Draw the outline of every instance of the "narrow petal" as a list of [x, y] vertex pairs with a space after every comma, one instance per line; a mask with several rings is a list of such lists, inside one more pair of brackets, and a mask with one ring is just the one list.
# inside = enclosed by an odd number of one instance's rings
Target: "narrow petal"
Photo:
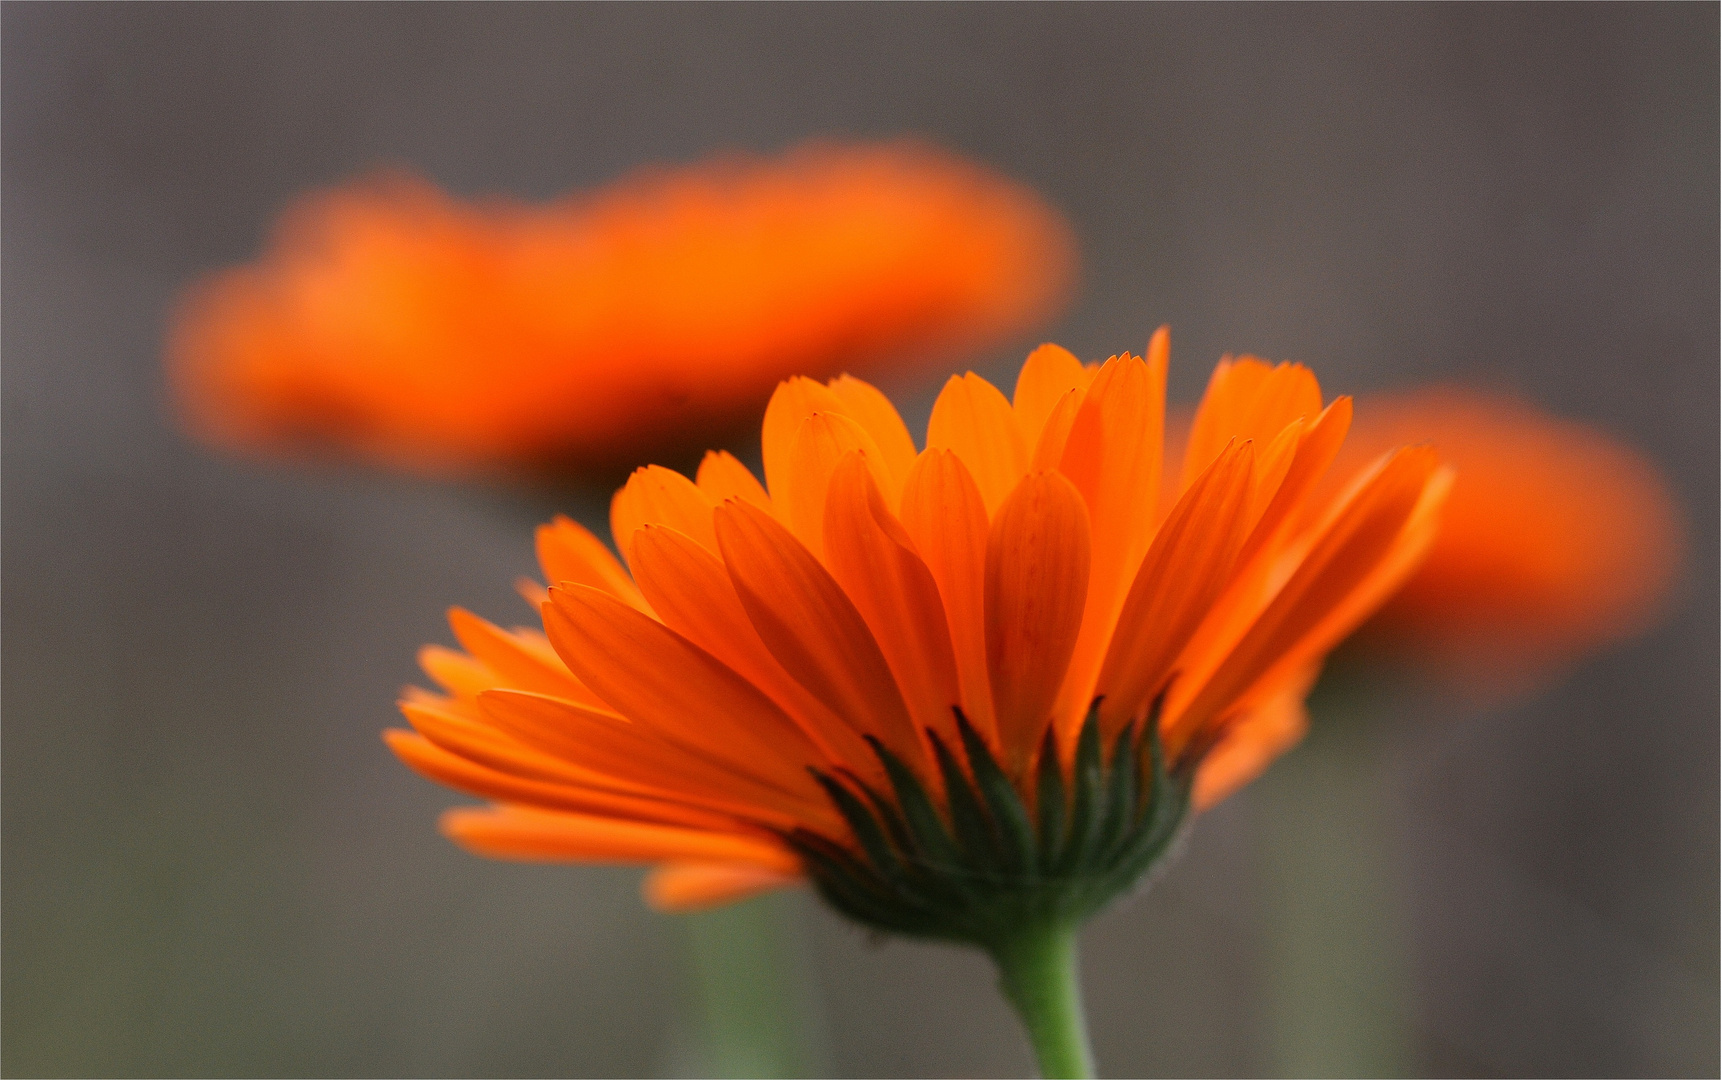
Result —
[[551, 523], [539, 527], [536, 532], [536, 544], [539, 561], [550, 586], [566, 582], [598, 588], [637, 608], [645, 610], [645, 603], [627, 572], [607, 547], [585, 527], [559, 514]]
[[534, 861], [561, 861], [647, 863], [669, 859], [732, 860], [783, 873], [795, 873], [800, 862], [782, 845], [760, 837], [617, 820], [593, 815], [551, 813], [526, 807], [502, 806], [483, 808], [456, 808], [443, 812], [441, 831], [465, 848], [478, 854]]
[[772, 502], [764, 487], [746, 466], [727, 451], [708, 451], [702, 460], [696, 475], [696, 484], [714, 506], [730, 498], [737, 498], [768, 510], [772, 510]]
[[949, 379], [935, 403], [929, 421], [927, 447], [949, 449], [962, 460], [979, 489], [989, 514], [994, 514], [1027, 470], [1029, 445], [1009, 403], [994, 386], [973, 373]]
[[1425, 447], [1399, 451], [1335, 512], [1308, 552], [1240, 640], [1207, 676], [1177, 687], [1169, 712], [1181, 739], [1187, 739], [1220, 717], [1259, 681], [1270, 681], [1274, 670], [1302, 666], [1310, 657], [1295, 647], [1371, 578], [1388, 557], [1436, 476], [1437, 457]]
[[1056, 711], [1067, 730], [1073, 731], [1092, 700], [1096, 680], [1127, 592], [1153, 537], [1163, 439], [1165, 368], [1125, 355], [1107, 360], [1089, 389], [1070, 432], [1061, 467], [1085, 500], [1092, 531], [1092, 564], [1081, 629]]
[[1335, 458], [1348, 432], [1352, 417], [1352, 399], [1340, 396], [1298, 434], [1293, 458], [1273, 489], [1271, 498], [1261, 511], [1240, 558], [1246, 562], [1257, 552], [1269, 547], [1288, 529], [1294, 528], [1313, 501], [1309, 498]]
[[1084, 387], [1092, 380], [1076, 356], [1060, 346], [1048, 343], [1041, 345], [1029, 354], [1018, 376], [1013, 395], [1013, 407], [1023, 431], [1031, 443], [1037, 440], [1039, 433], [1058, 402], [1069, 391]]
[[803, 421], [794, 441], [794, 457], [786, 471], [786, 492], [778, 496], [786, 507], [788, 523], [797, 538], [817, 556], [822, 556], [824, 539], [824, 506], [831, 473], [848, 453], [861, 451], [878, 481], [889, 494], [893, 506], [900, 497], [900, 486], [884, 470], [882, 453], [869, 434], [855, 421], [837, 413], [814, 413]]
[[760, 637], [782, 666], [816, 697], [859, 732], [874, 735], [909, 762], [921, 761], [920, 742], [883, 654], [855, 606], [825, 568], [794, 536], [764, 513], [745, 504], [731, 502], [719, 507], [716, 519], [719, 544], [738, 595]]
[[[479, 797], [532, 805], [550, 809], [585, 813], [609, 811], [611, 798], [605, 793], [567, 783], [530, 779], [494, 769], [444, 749], [418, 732], [392, 729], [383, 733], [385, 742], [402, 762], [428, 779]], [[755, 821], [766, 827], [791, 827], [799, 821], [798, 816], [759, 808], [748, 808], [745, 812], [732, 816], [737, 821]], [[676, 804], [668, 803], [662, 811], [666, 817], [676, 813]]]
[[1087, 394], [1086, 388], [1072, 388], [1056, 402], [1041, 428], [1031, 458], [1031, 468], [1036, 471], [1059, 468], [1063, 462], [1071, 431]]
[[773, 501], [781, 503], [789, 486], [789, 470], [794, 460], [795, 440], [803, 421], [815, 412], [843, 413], [841, 400], [826, 386], [806, 377], [794, 377], [779, 384], [767, 406], [762, 423], [761, 446], [766, 484]]
[[965, 712], [996, 749], [1000, 748], [991, 696], [985, 614], [986, 565], [989, 525], [986, 510], [978, 489], [961, 460], [951, 451], [933, 448], [921, 454], [905, 485], [900, 521], [937, 584], [951, 638]]
[[[480, 721], [420, 703], [402, 701], [399, 706], [416, 731], [440, 749], [487, 770], [528, 781], [553, 785], [561, 792], [557, 808], [577, 807], [586, 811], [638, 820], [703, 827], [727, 827], [757, 812], [737, 803], [690, 805], [687, 789], [640, 783], [601, 770], [601, 757], [587, 751], [591, 740], [577, 741], [579, 731], [595, 726], [606, 731], [614, 729], [616, 720], [597, 714], [586, 721], [556, 728], [553, 740], [518, 739], [516, 727], [496, 725], [494, 709], [484, 709]], [[639, 772], [632, 762], [624, 762], [624, 767]], [[541, 805], [542, 799], [533, 798], [526, 800]]]
[[1075, 647], [1088, 587], [1091, 542], [1086, 508], [1077, 489], [1059, 473], [1045, 472], [1028, 475], [1001, 508], [990, 530], [986, 566], [985, 606], [990, 680], [1001, 740], [1011, 765], [1020, 776], [1037, 748]]
[[729, 574], [719, 558], [683, 534], [657, 525], [636, 532], [631, 559], [641, 588], [666, 626], [698, 645], [764, 692], [793, 718], [824, 755], [827, 762], [863, 772], [871, 768], [875, 757], [857, 733], [789, 674], [761, 640], [741, 602]]
[[481, 691], [499, 685], [499, 679], [493, 670], [483, 663], [464, 653], [434, 645], [426, 645], [420, 649], [418, 656], [420, 667], [449, 694], [465, 699], [473, 698]]
[[603, 700], [623, 716], [650, 727], [658, 736], [786, 792], [804, 795], [817, 789], [804, 767], [822, 758], [794, 723], [762, 693], [715, 658], [660, 623], [593, 589], [576, 586], [552, 589], [552, 602], [545, 610], [546, 629], [559, 654]]
[[923, 728], [938, 732], [951, 746], [959, 736], [951, 709], [962, 702], [954, 656], [938, 585], [895, 516], [890, 512], [865, 460], [859, 453], [850, 453], [833, 473], [826, 505], [826, 565], [858, 609], [879, 644], [914, 721]]
[[552, 654], [547, 655], [532, 647], [522, 636], [511, 633], [459, 607], [450, 610], [448, 616], [450, 625], [464, 649], [492, 670], [505, 684], [516, 688], [563, 697], [601, 706], [603, 702]]
[[1312, 418], [1321, 412], [1321, 392], [1315, 376], [1302, 365], [1286, 363], [1271, 365], [1250, 356], [1235, 360], [1225, 359], [1216, 367], [1191, 427], [1183, 474], [1185, 485], [1207, 468], [1232, 438], [1250, 439], [1264, 446], [1285, 427], [1300, 417]]
[[485, 720], [517, 741], [579, 769], [600, 776], [608, 786], [746, 820], [764, 822], [776, 827], [804, 820], [807, 813], [826, 814], [824, 802], [809, 803], [804, 793], [791, 796], [758, 769], [742, 770], [685, 738], [679, 738], [648, 722], [634, 722], [562, 699], [500, 688], [481, 695], [478, 704]]
[[829, 387], [842, 404], [842, 412], [866, 430], [880, 450], [882, 466], [893, 482], [890, 489], [899, 491], [916, 459], [917, 452], [907, 427], [895, 407], [884, 394], [868, 383], [845, 374], [831, 381]]
[[1158, 532], [1127, 597], [1095, 690], [1104, 697], [1102, 717], [1108, 739], [1127, 722], [1140, 718], [1171, 675], [1173, 664], [1226, 584], [1243, 537], [1253, 456], [1251, 443], [1230, 446], [1187, 490]]
[[612, 535], [619, 550], [626, 558], [635, 531], [648, 524], [660, 524], [676, 529], [715, 552], [716, 545], [712, 522], [713, 501], [691, 481], [675, 471], [657, 466], [648, 466], [635, 471], [613, 497], [610, 511]]
[[746, 899], [801, 882], [802, 876], [747, 863], [712, 863], [674, 862], [658, 866], [647, 876], [643, 889], [646, 900], [656, 910], [674, 913], [684, 913], [705, 910]]

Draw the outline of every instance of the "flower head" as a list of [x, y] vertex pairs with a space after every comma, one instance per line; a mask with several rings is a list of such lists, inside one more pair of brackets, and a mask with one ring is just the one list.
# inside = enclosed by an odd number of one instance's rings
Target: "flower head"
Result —
[[1341, 468], [1406, 441], [1432, 440], [1458, 474], [1438, 538], [1418, 572], [1359, 633], [1359, 644], [1400, 654], [1477, 692], [1508, 690], [1527, 683], [1600, 646], [1645, 628], [1662, 606], [1683, 555], [1683, 528], [1676, 502], [1658, 471], [1635, 451], [1595, 429], [1547, 415], [1522, 402], [1461, 388], [1434, 388], [1367, 398], [1339, 461]]
[[626, 565], [581, 526], [562, 518], [537, 533], [548, 591], [530, 584], [545, 630], [503, 630], [457, 609], [451, 621], [465, 652], [428, 647], [422, 661], [442, 693], [411, 692], [402, 707], [417, 732], [390, 732], [393, 749], [422, 773], [497, 803], [448, 813], [444, 830], [472, 851], [506, 857], [658, 863], [648, 894], [668, 909], [718, 903], [808, 875], [839, 908], [878, 927], [987, 944], [1013, 921], [1077, 922], [1148, 871], [1176, 834], [1187, 806], [1210, 804], [1249, 779], [1302, 733], [1301, 699], [1325, 653], [1391, 594], [1428, 547], [1448, 477], [1427, 447], [1386, 453], [1325, 495], [1321, 486], [1351, 420], [1348, 398], [1324, 406], [1316, 379], [1300, 366], [1222, 363], [1192, 428], [1183, 470], [1158, 514], [1168, 336], [1161, 329], [1146, 353], [1087, 365], [1053, 345], [1029, 357], [1010, 399], [975, 374], [951, 379], [935, 403], [922, 451], [882, 394], [857, 379], [792, 379], [779, 387], [763, 419], [764, 485], [728, 454], [708, 454], [694, 479], [657, 467], [638, 470], [614, 498], [610, 526]]
[[335, 452], [429, 472], [558, 471], [636, 461], [643, 452], [698, 446], [759, 406], [779, 380], [794, 373], [880, 372], [970, 353], [1025, 330], [1063, 301], [1075, 261], [1066, 225], [1030, 191], [951, 154], [915, 143], [866, 145], [809, 144], [770, 161], [730, 156], [683, 168], [643, 170], [605, 189], [536, 208], [501, 201], [460, 204], [420, 180], [387, 175], [307, 197], [289, 209], [261, 261], [217, 274], [190, 292], [174, 323], [168, 349], [169, 370], [186, 423], [210, 442], [247, 450]]

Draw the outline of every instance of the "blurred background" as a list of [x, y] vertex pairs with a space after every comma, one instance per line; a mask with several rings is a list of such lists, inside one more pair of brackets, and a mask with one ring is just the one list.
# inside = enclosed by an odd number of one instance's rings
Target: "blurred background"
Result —
[[[1089, 358], [1141, 347], [1154, 325], [1173, 325], [1173, 400], [1193, 401], [1220, 352], [1310, 362], [1330, 394], [1454, 379], [1512, 392], [1631, 441], [1668, 472], [1690, 515], [1692, 556], [1667, 621], [1648, 636], [1589, 661], [1536, 698], [1480, 711], [1430, 702], [1395, 718], [1380, 788], [1411, 937], [1411, 1024], [1419, 1070], [1462, 1075], [1715, 1075], [1718, 1063], [1717, 598], [1718, 31], [1715, 5], [1357, 6], [100, 6], [7, 4], [0, 11], [3, 185], [4, 1072], [14, 1075], [672, 1075], [692, 1068], [684, 935], [637, 900], [635, 871], [507, 865], [465, 856], [434, 832], [435, 813], [460, 798], [401, 768], [377, 739], [424, 640], [448, 641], [442, 611], [456, 601], [503, 623], [528, 619], [511, 582], [533, 569], [528, 510], [506, 492], [451, 488], [362, 470], [305, 472], [223, 459], [186, 442], [168, 420], [160, 361], [165, 309], [195, 275], [254, 256], [270, 219], [292, 195], [391, 161], [415, 167], [456, 193], [545, 197], [602, 183], [645, 161], [688, 161], [725, 147], [772, 151], [813, 135], [925, 135], [1037, 188], [1074, 223], [1084, 266], [1078, 301], [1062, 322], [987, 359], [981, 372], [1008, 383], [1028, 346], [1048, 337]], [[1156, 890], [1102, 917], [1085, 936], [1086, 984], [1100, 1065], [1112, 1075], [1268, 1073], [1262, 801], [1247, 791], [1204, 818], [1185, 860]], [[800, 895], [782, 906], [803, 942], [826, 1068], [844, 1076], [1024, 1073], [1028, 1054], [979, 954], [867, 938]], [[929, 388], [890, 388], [923, 428]], [[565, 508], [592, 518], [607, 495], [575, 492]]]

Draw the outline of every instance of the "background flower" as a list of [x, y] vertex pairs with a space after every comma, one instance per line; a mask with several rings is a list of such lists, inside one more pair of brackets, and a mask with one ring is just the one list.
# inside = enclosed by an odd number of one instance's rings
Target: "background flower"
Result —
[[773, 159], [732, 154], [689, 166], [644, 168], [602, 189], [534, 207], [497, 199], [462, 204], [410, 175], [383, 175], [303, 198], [285, 213], [260, 261], [218, 274], [191, 291], [174, 323], [167, 357], [185, 420], [204, 439], [243, 450], [345, 452], [421, 471], [517, 470], [555, 472], [634, 464], [643, 457], [701, 445], [756, 409], [781, 377], [854, 371], [879, 377], [976, 352], [1040, 323], [1066, 300], [1074, 268], [1071, 240], [1062, 219], [1025, 187], [926, 143], [809, 143]]
[[1365, 396], [1341, 461], [1360, 462], [1390, 446], [1431, 442], [1459, 472], [1439, 535], [1424, 566], [1358, 634], [1359, 647], [1390, 653], [1399, 661], [1429, 670], [1458, 692], [1478, 696], [1526, 687], [1603, 645], [1644, 630], [1662, 609], [1684, 554], [1683, 518], [1660, 471], [1633, 449], [1594, 428], [1547, 414], [1522, 401], [1452, 386]]

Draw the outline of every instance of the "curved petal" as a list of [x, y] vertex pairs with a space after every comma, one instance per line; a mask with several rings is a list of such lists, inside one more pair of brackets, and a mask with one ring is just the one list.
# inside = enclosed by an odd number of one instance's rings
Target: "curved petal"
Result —
[[1046, 342], [1029, 354], [1017, 378], [1013, 396], [1013, 408], [1024, 433], [1031, 444], [1038, 440], [1039, 434], [1058, 402], [1072, 389], [1085, 389], [1092, 377], [1075, 355], [1058, 345]]
[[949, 630], [965, 711], [972, 723], [1000, 749], [990, 687], [985, 612], [986, 565], [989, 525], [985, 507], [976, 485], [959, 458], [951, 451], [933, 448], [922, 453], [906, 482], [902, 503], [900, 522], [936, 582]]
[[855, 731], [815, 697], [783, 668], [760, 638], [742, 604], [727, 570], [719, 558], [685, 535], [660, 526], [650, 526], [635, 534], [632, 558], [641, 588], [667, 626], [702, 648], [763, 691], [797, 722], [830, 762], [863, 772], [872, 769], [875, 757]]
[[1038, 747], [1075, 647], [1088, 588], [1090, 540], [1087, 512], [1079, 491], [1060, 473], [1045, 472], [1028, 475], [1001, 508], [990, 530], [986, 567], [985, 607], [990, 681], [1002, 745], [1017, 775], [1023, 775]]
[[1233, 444], [1199, 477], [1179, 501], [1156, 536], [1124, 604], [1095, 690], [1104, 697], [1102, 717], [1108, 739], [1127, 723], [1144, 715], [1151, 701], [1171, 676], [1174, 662], [1227, 583], [1243, 534], [1253, 459], [1252, 443]]
[[912, 437], [896, 408], [883, 393], [864, 381], [845, 374], [831, 381], [828, 387], [842, 403], [842, 412], [866, 430], [880, 450], [883, 469], [891, 479], [889, 490], [900, 491], [918, 455]]
[[805, 770], [805, 765], [822, 758], [798, 727], [760, 691], [702, 649], [660, 623], [590, 588], [552, 589], [552, 603], [543, 611], [550, 639], [564, 659], [614, 710], [670, 741], [782, 791], [823, 801], [823, 794]]
[[691, 481], [679, 473], [659, 466], [648, 466], [635, 471], [613, 497], [610, 511], [612, 534], [618, 549], [624, 557], [628, 557], [632, 538], [638, 529], [648, 524], [661, 524], [676, 529], [715, 552], [716, 544], [712, 523], [713, 501]]
[[787, 520], [796, 537], [816, 556], [822, 556], [824, 539], [824, 509], [831, 473], [848, 453], [859, 451], [894, 504], [900, 497], [900, 486], [884, 471], [882, 453], [865, 429], [848, 417], [834, 413], [815, 413], [805, 419], [796, 433], [793, 458], [786, 470], [787, 491], [779, 496], [787, 511]]
[[727, 451], [707, 451], [696, 473], [696, 484], [714, 506], [730, 498], [737, 498], [775, 513], [770, 497], [757, 479], [747, 467]]
[[600, 706], [603, 702], [551, 653], [547, 655], [532, 648], [520, 635], [509, 632], [457, 606], [448, 612], [449, 623], [463, 648], [492, 671], [507, 685], [536, 692], [564, 697]]
[[1232, 438], [1253, 440], [1263, 446], [1293, 421], [1301, 417], [1313, 418], [1322, 411], [1320, 386], [1312, 373], [1300, 364], [1284, 363], [1273, 365], [1247, 355], [1237, 360], [1225, 358], [1216, 367], [1190, 429], [1182, 482], [1185, 486], [1214, 460]]
[[717, 509], [717, 533], [723, 556], [741, 601], [759, 635], [782, 666], [823, 703], [860, 733], [873, 734], [910, 763], [921, 763], [920, 742], [882, 652], [853, 603], [817, 559], [783, 527], [758, 509], [732, 502]]
[[795, 873], [800, 861], [778, 843], [753, 835], [690, 829], [618, 820], [594, 815], [555, 813], [519, 806], [506, 805], [486, 808], [465, 807], [445, 810], [440, 822], [443, 833], [470, 851], [488, 856], [540, 861], [647, 863], [670, 859], [690, 859], [743, 862], [780, 873]]
[[1339, 507], [1285, 582], [1236, 643], [1208, 673], [1175, 686], [1167, 711], [1180, 743], [1219, 719], [1256, 683], [1271, 681], [1274, 672], [1307, 664], [1311, 649], [1297, 647], [1370, 581], [1380, 567], [1393, 561], [1389, 558], [1418, 508], [1427, 506], [1425, 495], [1438, 499], [1437, 456], [1428, 448], [1411, 448], [1395, 454]]
[[1060, 467], [1086, 501], [1092, 533], [1092, 564], [1080, 635], [1070, 660], [1070, 672], [1055, 710], [1061, 723], [1073, 731], [1094, 697], [1094, 686], [1124, 600], [1153, 536], [1163, 441], [1165, 367], [1129, 355], [1109, 359], [1094, 380], [1073, 423]]
[[955, 662], [938, 585], [900, 524], [888, 509], [865, 460], [857, 452], [847, 455], [832, 475], [826, 507], [826, 565], [857, 608], [880, 646], [912, 717], [920, 727], [938, 732], [950, 746], [958, 736], [952, 708], [962, 703]]
[[989, 513], [994, 514], [1027, 470], [1029, 446], [1010, 404], [996, 388], [977, 375], [971, 373], [949, 379], [935, 403], [929, 420], [927, 447], [949, 449], [960, 458], [977, 485]]
[[604, 543], [583, 526], [560, 514], [550, 523], [539, 526], [536, 532], [536, 547], [539, 561], [549, 585], [569, 582], [598, 588], [644, 611], [645, 603], [627, 572]]
[[768, 404], [762, 421], [761, 446], [766, 485], [773, 501], [781, 503], [789, 486], [789, 470], [794, 460], [795, 439], [803, 421], [815, 412], [843, 413], [842, 402], [830, 389], [809, 378], [795, 376], [779, 384]]

